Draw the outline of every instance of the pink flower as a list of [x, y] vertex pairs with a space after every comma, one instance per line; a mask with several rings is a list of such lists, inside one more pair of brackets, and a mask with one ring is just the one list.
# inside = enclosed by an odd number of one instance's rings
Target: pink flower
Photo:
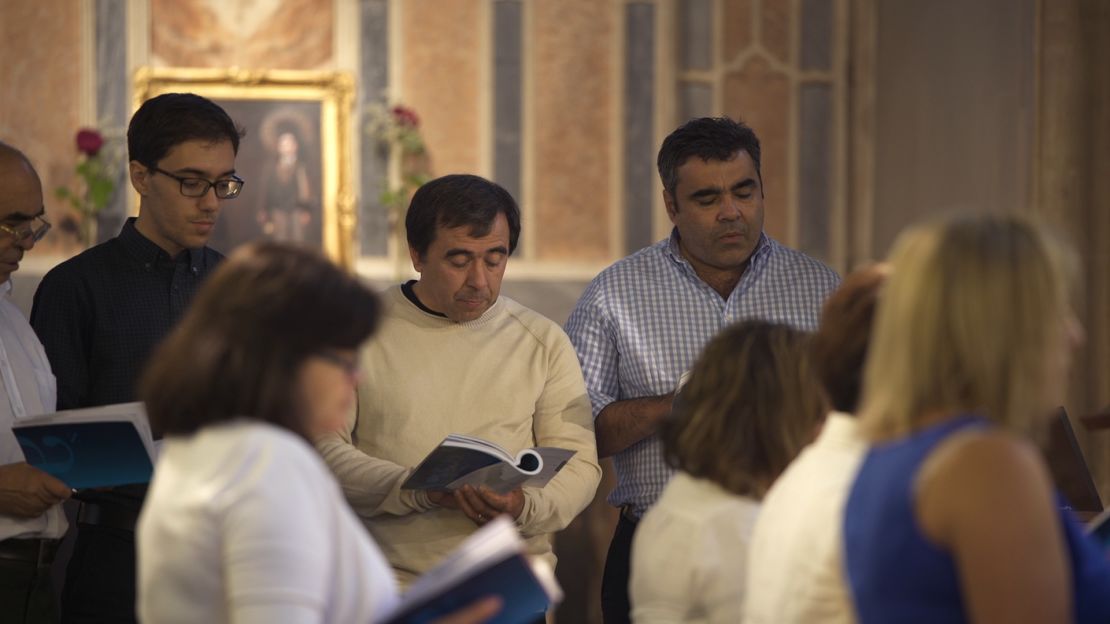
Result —
[[401, 105], [397, 105], [390, 109], [395, 122], [402, 127], [417, 128], [420, 122], [419, 118], [415, 112], [411, 109]]
[[76, 138], [77, 149], [88, 156], [96, 156], [104, 144], [104, 138], [99, 132], [93, 129], [83, 128], [78, 131]]

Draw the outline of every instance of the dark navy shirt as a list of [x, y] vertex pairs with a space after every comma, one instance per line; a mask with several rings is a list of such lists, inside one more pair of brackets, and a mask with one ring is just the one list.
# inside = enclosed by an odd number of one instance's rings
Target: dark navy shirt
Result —
[[182, 315], [203, 280], [222, 259], [222, 255], [207, 247], [181, 252], [175, 259], [136, 230], [132, 217], [125, 223], [119, 236], [94, 247], [60, 264], [45, 275], [36, 291], [31, 316], [31, 324], [43, 344], [58, 382], [58, 410], [135, 401], [135, 383], [152, 350]]
[[34, 296], [30, 322], [43, 345], [57, 381], [57, 410], [83, 408], [136, 400], [136, 383], [153, 349], [169, 332], [182, 315], [206, 276], [212, 272], [223, 256], [208, 247], [183, 251], [173, 258], [137, 230], [134, 217], [125, 222], [119, 235], [58, 265], [44, 276]]

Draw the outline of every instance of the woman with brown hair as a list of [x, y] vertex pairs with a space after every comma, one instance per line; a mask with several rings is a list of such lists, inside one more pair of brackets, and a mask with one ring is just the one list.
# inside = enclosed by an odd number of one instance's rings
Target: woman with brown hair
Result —
[[663, 423], [660, 432], [668, 465], [677, 469], [656, 505], [645, 514], [634, 537], [630, 586], [633, 620], [639, 624], [655, 622], [738, 622], [742, 618], [748, 541], [762, 496], [799, 450], [813, 438], [825, 411], [810, 361], [807, 335], [785, 326], [752, 320], [727, 328], [709, 343], [692, 370], [689, 381], [676, 397], [673, 415]]
[[[231, 256], [204, 285], [185, 317], [155, 353], [139, 387], [154, 430], [166, 436], [138, 527], [138, 613], [141, 620], [153, 624], [161, 622], [374, 622], [398, 601], [391, 569], [347, 504], [335, 480], [308, 441], [341, 425], [353, 407], [358, 348], [375, 330], [379, 307], [374, 293], [314, 251], [275, 243], [248, 245]], [[479, 621], [497, 607], [484, 602], [463, 621]]]

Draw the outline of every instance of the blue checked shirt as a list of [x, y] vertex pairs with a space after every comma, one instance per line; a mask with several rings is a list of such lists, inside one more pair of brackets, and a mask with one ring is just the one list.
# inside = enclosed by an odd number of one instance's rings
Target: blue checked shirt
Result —
[[[692, 366], [705, 344], [724, 327], [745, 319], [761, 319], [811, 331], [816, 328], [824, 299], [838, 286], [839, 276], [824, 264], [762, 235], [749, 265], [727, 300], [699, 278], [679, 250], [676, 230], [670, 237], [628, 256], [604, 270], [589, 284], [568, 320], [565, 328], [578, 354], [582, 366], [595, 418], [610, 402], [666, 394], [674, 390], [680, 376]], [[608, 499], [613, 506], [629, 506], [637, 519], [656, 501], [674, 471], [664, 462], [660, 438], [654, 434], [613, 456], [618, 482]]]

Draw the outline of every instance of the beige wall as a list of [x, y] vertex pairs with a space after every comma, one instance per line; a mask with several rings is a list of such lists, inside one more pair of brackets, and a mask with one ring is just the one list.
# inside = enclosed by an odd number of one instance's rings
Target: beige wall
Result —
[[399, 56], [399, 75], [394, 78], [395, 98], [416, 110], [423, 120], [422, 131], [428, 150], [430, 171], [435, 176], [453, 173], [475, 173], [489, 175], [485, 168], [482, 155], [488, 149], [486, 136], [483, 132], [483, 89], [488, 88], [488, 61], [484, 53], [489, 49], [484, 39], [488, 37], [488, 16], [484, 0], [453, 0], [447, 3], [436, 0], [412, 0], [391, 5], [399, 8], [399, 45], [392, 46]]
[[610, 112], [617, 103], [615, 92], [620, 88], [612, 78], [619, 14], [611, 3], [588, 0], [534, 0], [524, 45], [531, 45], [532, 90], [525, 96], [525, 106], [532, 106], [535, 157], [529, 176], [533, 181], [531, 216], [535, 223], [535, 259], [608, 261], [615, 252], [610, 249], [609, 212], [620, 208], [610, 203], [610, 186], [613, 164], [611, 144], [615, 136]]
[[1030, 204], [1034, 118], [1034, 0], [981, 0], [971, 3], [955, 0], [937, 0], [929, 2], [876, 2], [877, 37], [874, 217], [872, 224], [872, 251], [877, 257], [885, 254], [898, 232], [909, 222], [944, 211], [1026, 210]]
[[[1077, 292], [1078, 315], [1086, 327], [1087, 341], [1076, 357], [1068, 406], [1073, 419], [1097, 412], [1110, 410], [1110, 248], [1110, 183], [1106, 172], [1110, 171], [1110, 76], [1105, 69], [1110, 63], [1110, 5], [1100, 0], [1062, 0], [1041, 3], [1039, 58], [1041, 65], [1037, 107], [1038, 128], [1034, 168], [1036, 210], [1058, 226], [1075, 242], [1081, 257], [1083, 277]], [[1110, 429], [1083, 436], [1104, 503], [1110, 502]]]
[[[37, 169], [42, 179], [48, 220], [58, 226], [67, 212], [63, 205], [53, 198], [53, 189], [60, 185], [72, 186], [77, 182], [74, 172], [77, 156], [75, 136], [81, 124], [82, 83], [81, 71], [84, 60], [80, 0], [43, 0], [34, 2], [4, 2], [0, 10], [0, 83], [3, 87], [0, 99], [0, 139], [24, 151]], [[37, 254], [52, 253], [67, 239], [52, 235], [39, 244]]]
[[1083, 442], [1105, 502], [1110, 500], [1110, 432], [1087, 434], [1080, 417], [1110, 407], [1110, 202], [1110, 115], [1110, 77], [1105, 70], [1110, 58], [1110, 6], [1099, 0], [1061, 0], [1050, 2], [987, 0], [971, 3], [952, 0], [918, 3], [860, 0], [854, 3], [854, 65], [869, 71], [855, 73], [852, 88], [854, 150], [851, 230], [856, 232], [856, 259], [882, 258], [901, 229], [918, 220], [950, 212], [1018, 211], [1036, 213], [1068, 235], [1080, 253], [1084, 275], [1078, 290], [1077, 312], [1087, 329], [1088, 341], [1077, 355], [1071, 390], [1066, 404]]

